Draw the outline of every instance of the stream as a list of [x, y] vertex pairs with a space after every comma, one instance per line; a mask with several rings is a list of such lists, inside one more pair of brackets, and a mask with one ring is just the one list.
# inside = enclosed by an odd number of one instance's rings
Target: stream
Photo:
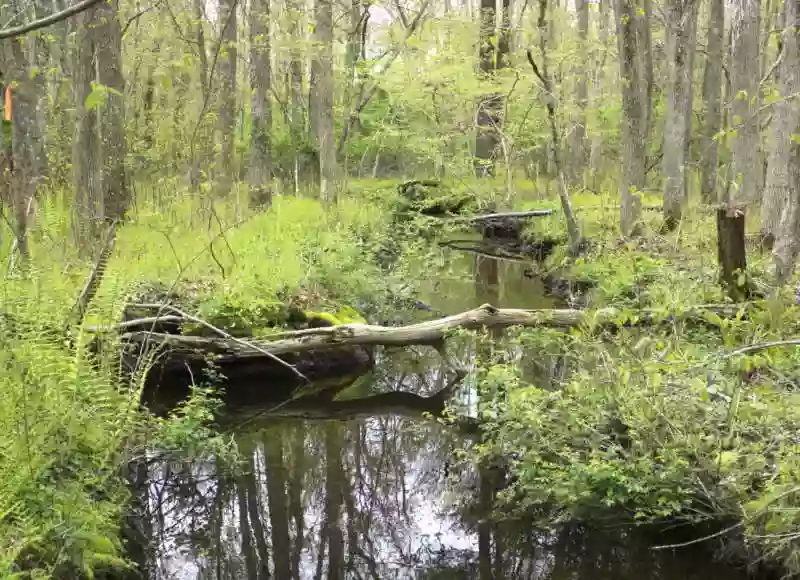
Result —
[[[244, 472], [233, 476], [210, 457], [187, 465], [154, 460], [139, 475], [139, 507], [148, 516], [138, 523], [143, 539], [138, 557], [152, 580], [305, 579], [394, 579], [679, 580], [712, 578], [745, 579], [744, 571], [714, 561], [702, 550], [652, 551], [653, 537], [623, 528], [589, 530], [573, 524], [550, 530], [484, 519], [491, 497], [485, 476], [453, 459], [470, 441], [424, 416], [422, 408], [406, 405], [401, 408], [356, 408], [333, 419], [325, 406], [300, 409], [276, 408], [272, 400], [229, 411], [224, 422], [237, 428], [232, 431], [245, 463]], [[423, 300], [439, 313], [450, 314], [486, 302], [508, 307], [545, 308], [558, 304], [543, 293], [542, 283], [526, 274], [524, 266], [460, 254], [448, 262], [449, 267], [473, 277], [451, 277], [426, 287]], [[436, 391], [443, 378], [424, 349], [407, 349], [380, 355], [374, 371], [356, 382], [349, 390], [361, 396], [401, 390], [424, 396]], [[469, 415], [473, 394], [468, 384], [460, 389], [455, 399]]]

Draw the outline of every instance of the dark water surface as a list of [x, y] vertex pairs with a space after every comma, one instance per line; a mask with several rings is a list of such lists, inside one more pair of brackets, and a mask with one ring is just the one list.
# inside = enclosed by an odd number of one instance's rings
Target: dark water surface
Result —
[[[141, 506], [149, 515], [143, 528], [151, 546], [148, 567], [152, 580], [387, 579], [686, 580], [745, 579], [743, 571], [711, 561], [707, 554], [686, 549], [678, 552], [650, 550], [653, 540], [641, 534], [620, 529], [591, 532], [574, 525], [555, 530], [492, 523], [482, 518], [490, 501], [485, 478], [454, 460], [458, 450], [470, 445], [467, 439], [422, 416], [427, 403], [419, 398], [436, 392], [445, 378], [428, 353], [409, 348], [381, 356], [376, 371], [354, 383], [347, 394], [360, 397], [401, 390], [408, 393], [372, 406], [332, 404], [274, 408], [274, 401], [237, 410], [228, 420], [241, 426], [232, 432], [246, 465], [245, 474], [230, 476], [211, 458], [188, 465], [152, 462], [146, 475], [142, 473]], [[551, 307], [539, 286], [524, 275], [519, 265], [495, 264], [469, 256], [459, 258], [474, 280], [444, 279], [437, 285], [432, 283], [424, 299], [438, 309], [453, 312], [486, 302], [515, 307]], [[468, 381], [456, 398], [467, 415], [474, 403]]]
[[448, 473], [454, 449], [464, 444], [441, 427], [421, 419], [393, 416], [375, 416], [348, 420], [326, 421], [295, 419], [265, 420], [238, 436], [237, 443], [248, 458], [249, 472], [236, 478], [217, 477], [213, 461], [195, 464], [188, 469], [158, 465], [151, 469], [148, 493], [156, 551], [152, 579], [368, 578], [375, 579], [535, 579], [540, 580], [745, 579], [742, 571], [712, 562], [706, 554], [691, 551], [653, 552], [649, 540], [623, 530], [587, 531], [575, 526], [553, 531], [501, 526], [478, 521], [481, 479], [473, 472]]

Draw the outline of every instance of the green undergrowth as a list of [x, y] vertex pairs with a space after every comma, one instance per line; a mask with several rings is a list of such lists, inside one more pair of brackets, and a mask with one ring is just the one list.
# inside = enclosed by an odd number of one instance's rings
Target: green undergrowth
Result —
[[[184, 460], [203, 454], [220, 458], [233, 453], [228, 441], [210, 429], [217, 400], [214, 376], [199, 378], [186, 405], [167, 419], [147, 416], [137, 406], [141, 377], [123, 378], [118, 374], [112, 342], [99, 359], [88, 354], [92, 335], [69, 324], [75, 302], [92, 268], [91, 258], [76, 252], [67, 211], [58, 196], [42, 200], [30, 237], [30, 260], [25, 270], [18, 266], [0, 282], [3, 310], [0, 325], [0, 577], [89, 578], [110, 570], [122, 578], [127, 572], [119, 524], [129, 496], [121, 467], [153, 446]], [[314, 323], [328, 325], [367, 321], [365, 316], [412, 300], [415, 286], [413, 274], [424, 273], [418, 242], [393, 229], [385, 204], [347, 196], [335, 207], [326, 209], [315, 200], [277, 196], [270, 211], [253, 214], [233, 204], [202, 205], [187, 198], [156, 205], [140, 199], [130, 221], [118, 230], [115, 248], [85, 320], [87, 325], [114, 325], [130, 302], [160, 303], [166, 300], [234, 334], [268, 335], [277, 326], [304, 327]], [[398, 233], [393, 263], [380, 265], [378, 256], [390, 233]]]
[[[702, 324], [669, 316], [690, 306], [727, 302], [717, 280], [714, 214], [693, 207], [677, 232], [659, 234], [660, 212], [645, 212], [647, 227], [643, 237], [622, 241], [616, 228], [606, 228], [577, 204], [576, 209], [587, 231], [593, 232], [589, 252], [574, 260], [561, 247], [543, 267], [572, 279], [593, 282], [588, 305], [620, 307], [620, 328], [603, 328], [586, 325], [568, 332], [540, 329], [517, 332], [505, 347], [524, 350], [521, 362], [509, 364], [507, 355], [485, 361], [477, 373], [484, 394], [485, 441], [474, 449], [475, 458], [511, 457], [512, 483], [504, 490], [498, 512], [511, 517], [537, 515], [547, 523], [576, 519], [597, 522], [657, 523], [661, 525], [740, 522], [745, 540], [767, 561], [780, 563], [793, 573], [800, 572], [800, 453], [800, 392], [800, 350], [792, 343], [738, 353], [740, 346], [795, 340], [800, 333], [800, 313], [792, 287], [775, 294], [770, 286], [769, 257], [749, 247], [747, 272], [764, 297], [732, 319], [709, 314]], [[627, 327], [630, 316], [643, 308], [651, 309], [656, 320], [646, 326]], [[564, 234], [555, 216], [532, 224], [533, 231]]]

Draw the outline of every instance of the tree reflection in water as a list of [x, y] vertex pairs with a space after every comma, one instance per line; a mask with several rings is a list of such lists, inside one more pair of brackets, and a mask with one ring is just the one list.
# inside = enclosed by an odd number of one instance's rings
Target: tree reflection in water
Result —
[[493, 484], [490, 472], [479, 473], [451, 462], [455, 449], [466, 444], [435, 423], [395, 416], [379, 416], [345, 421], [317, 421], [273, 418], [239, 435], [236, 442], [247, 459], [245, 473], [233, 478], [216, 474], [213, 460], [181, 468], [164, 464], [152, 466], [148, 491], [154, 549], [149, 574], [156, 579], [381, 579], [535, 579], [562, 580], [661, 579], [672, 580], [722, 576], [734, 580], [738, 572], [717, 567], [707, 559], [684, 553], [676, 555], [650, 551], [645, 541], [621, 531], [592, 534], [576, 526], [565, 527], [557, 533], [494, 523], [479, 517], [481, 505], [491, 501]]

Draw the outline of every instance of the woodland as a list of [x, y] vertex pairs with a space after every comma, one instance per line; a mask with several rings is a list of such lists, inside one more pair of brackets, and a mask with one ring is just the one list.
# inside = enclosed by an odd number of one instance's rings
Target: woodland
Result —
[[[1, 578], [156, 578], [148, 559], [154, 539], [141, 540], [143, 508], [136, 488], [156, 460], [191, 466], [207, 461], [238, 475], [241, 536], [233, 572], [199, 577], [299, 578], [304, 526], [290, 479], [299, 453], [327, 501], [316, 578], [347, 578], [371, 548], [336, 526], [358, 520], [351, 493], [330, 482], [352, 478], [361, 465], [346, 443], [362, 432], [342, 422], [355, 416], [405, 415], [464, 434], [470, 441], [447, 459], [448, 470], [473, 468], [481, 474], [480, 502], [491, 506], [491, 522], [523, 521], [538, 526], [609, 523], [687, 530], [676, 543], [652, 542], [652, 551], [702, 547], [757, 574], [800, 575], [800, 289], [796, 265], [800, 238], [800, 1], [776, 0], [8, 0], [0, 5], [0, 79], [4, 118], [0, 144], [0, 560]], [[437, 390], [372, 390], [357, 379], [427, 348], [421, 375], [437, 370]], [[238, 437], [225, 413], [267, 397], [273, 406], [259, 418], [277, 445]], [[496, 536], [480, 527], [480, 580], [514, 577]], [[270, 526], [255, 513], [258, 460], [264, 455]], [[287, 416], [324, 419], [319, 429], [281, 428]], [[476, 412], [465, 412], [458, 394], [466, 389], [477, 397]], [[264, 529], [285, 531], [282, 547]]]

